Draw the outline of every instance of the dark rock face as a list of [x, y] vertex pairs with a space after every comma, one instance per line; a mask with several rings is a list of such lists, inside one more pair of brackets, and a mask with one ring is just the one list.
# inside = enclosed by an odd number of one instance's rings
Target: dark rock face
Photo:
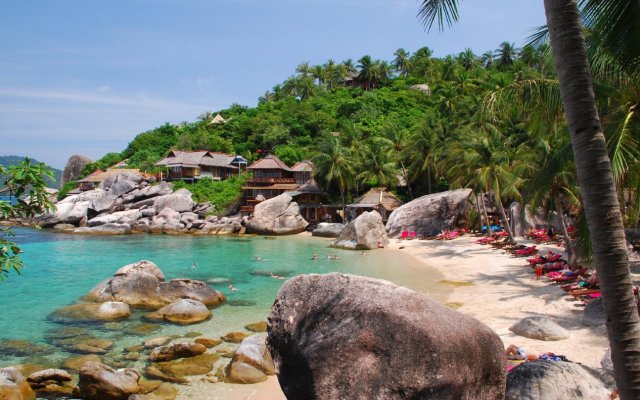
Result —
[[93, 161], [87, 157], [80, 155], [72, 155], [68, 160], [63, 172], [61, 180], [61, 186], [68, 182], [77, 180], [80, 175], [82, 168], [87, 164]]
[[400, 236], [402, 231], [416, 232], [420, 236], [430, 236], [438, 234], [443, 230], [456, 226], [460, 221], [467, 206], [468, 200], [472, 192], [472, 189], [459, 189], [456, 190], [433, 194], [421, 197], [410, 202], [393, 211], [388, 220], [386, 226], [387, 232], [390, 237], [396, 237]]
[[501, 339], [486, 326], [478, 321], [441, 305], [420, 294], [381, 280], [333, 273], [326, 275], [301, 275], [287, 281], [278, 293], [269, 318], [269, 327], [267, 343], [275, 364], [281, 386], [288, 399], [434, 399], [504, 399], [505, 371], [504, 348]]
[[532, 361], [524, 363], [511, 371], [507, 378], [506, 393], [505, 400], [536, 400], [540, 399], [551, 400], [578, 399], [608, 399], [609, 391], [596, 373], [578, 364], [567, 362]]
[[138, 383], [140, 375], [133, 370], [128, 369], [120, 370], [116, 370], [106, 365], [95, 362], [88, 362], [80, 369], [78, 387], [80, 396], [86, 400], [127, 400], [130, 395], [139, 393], [140, 389]]

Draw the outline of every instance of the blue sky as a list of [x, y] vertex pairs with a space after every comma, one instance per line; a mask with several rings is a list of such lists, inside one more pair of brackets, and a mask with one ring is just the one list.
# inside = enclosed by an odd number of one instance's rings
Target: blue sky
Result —
[[255, 105], [259, 96], [289, 76], [301, 62], [323, 63], [330, 58], [339, 61], [349, 58], [356, 60], [366, 54], [391, 61], [394, 50], [403, 47], [410, 52], [427, 45], [437, 57], [458, 53], [468, 46], [479, 54], [496, 48], [505, 39], [521, 46], [534, 28], [545, 23], [542, 0], [488, 0], [462, 1], [461, 22], [439, 34], [436, 29], [427, 35], [416, 16], [419, 6], [419, 0], [38, 0], [22, 1], [0, 0], [0, 155], [27, 155], [61, 168], [71, 154], [83, 154], [95, 159], [110, 151], [121, 151], [137, 134], [168, 122], [193, 121], [204, 111], [216, 111], [235, 103]]

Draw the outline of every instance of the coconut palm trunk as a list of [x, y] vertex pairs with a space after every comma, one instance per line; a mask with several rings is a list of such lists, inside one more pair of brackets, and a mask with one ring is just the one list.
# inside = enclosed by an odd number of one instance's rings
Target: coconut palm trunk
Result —
[[634, 303], [633, 288], [630, 276], [624, 228], [610, 161], [601, 124], [596, 106], [591, 73], [576, 0], [544, 0], [544, 4], [553, 52], [553, 57], [560, 84], [561, 93], [570, 131], [577, 172], [597, 270], [607, 319], [607, 328], [617, 386], [622, 400], [640, 399], [640, 331], [638, 311]]
[[497, 194], [495, 197], [495, 201], [501, 215], [501, 216], [503, 223], [504, 228], [506, 231], [508, 235], [508, 239], [510, 243], [516, 243], [515, 240], [513, 233], [511, 229], [510, 224], [501, 200], [499, 196]]
[[[491, 236], [491, 228], [490, 230], [491, 225], [486, 207], [485, 196], [484, 192], [481, 192], [482, 206], [485, 220], [485, 224], [487, 228], [486, 232], [486, 236], [489, 237]], [[482, 224], [481, 226], [481, 231], [482, 229]]]
[[565, 244], [565, 249], [567, 253], [567, 257], [571, 266], [575, 263], [575, 254], [569, 233], [566, 224], [563, 211], [562, 204], [559, 197], [556, 195], [554, 199], [556, 207], [556, 211], [561, 224], [562, 231]]

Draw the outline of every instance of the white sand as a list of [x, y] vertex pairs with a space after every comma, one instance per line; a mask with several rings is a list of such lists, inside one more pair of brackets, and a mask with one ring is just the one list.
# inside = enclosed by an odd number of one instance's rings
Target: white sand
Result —
[[[451, 286], [452, 292], [446, 301], [463, 303], [458, 311], [478, 319], [497, 332], [506, 346], [514, 343], [532, 353], [550, 352], [565, 355], [569, 360], [600, 369], [600, 361], [608, 346], [605, 327], [589, 328], [581, 325], [583, 305], [569, 296], [559, 287], [549, 284], [545, 278], [537, 282], [533, 271], [524, 258], [516, 258], [505, 252], [474, 243], [477, 237], [465, 236], [451, 241], [393, 240], [389, 248], [410, 254], [424, 264], [439, 271], [447, 281], [474, 283], [467, 286]], [[285, 400], [284, 396], [275, 377], [270, 377], [268, 381], [255, 385], [238, 385], [203, 383], [191, 384], [189, 388], [181, 391], [180, 399], [271, 400]], [[539, 341], [518, 336], [507, 330], [510, 326], [526, 316], [547, 316], [571, 332], [570, 339], [556, 341]], [[543, 245], [537, 247], [542, 251], [552, 250], [561, 253], [561, 248]]]
[[[498, 333], [505, 345], [514, 344], [525, 348], [527, 352], [538, 353], [551, 352], [567, 356], [569, 360], [600, 369], [600, 361], [608, 346], [605, 326], [595, 328], [585, 327], [581, 324], [584, 305], [566, 294], [560, 287], [550, 284], [544, 276], [540, 281], [536, 280], [535, 274], [524, 258], [517, 258], [501, 250], [495, 250], [490, 246], [475, 244], [476, 237], [465, 236], [451, 241], [392, 240], [391, 248], [399, 248], [440, 271], [444, 275], [446, 280], [472, 282], [472, 286], [457, 286], [449, 297], [448, 302], [463, 302], [458, 311], [477, 318]], [[569, 331], [571, 335], [569, 339], [557, 341], [542, 341], [529, 339], [513, 334], [508, 328], [523, 318], [530, 316], [547, 316]], [[537, 245], [541, 251], [563, 252], [561, 248], [546, 245]]]

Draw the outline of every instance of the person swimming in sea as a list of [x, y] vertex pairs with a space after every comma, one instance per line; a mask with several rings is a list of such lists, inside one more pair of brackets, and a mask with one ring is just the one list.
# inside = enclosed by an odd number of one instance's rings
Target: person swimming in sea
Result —
[[259, 256], [254, 256], [254, 260], [256, 261], [260, 261], [264, 259], [263, 258]]
[[237, 288], [233, 287], [235, 286], [231, 284], [229, 285], [229, 289], [233, 292], [237, 291]]
[[191, 267], [191, 269], [196, 269], [199, 265], [197, 261], [195, 261]]

